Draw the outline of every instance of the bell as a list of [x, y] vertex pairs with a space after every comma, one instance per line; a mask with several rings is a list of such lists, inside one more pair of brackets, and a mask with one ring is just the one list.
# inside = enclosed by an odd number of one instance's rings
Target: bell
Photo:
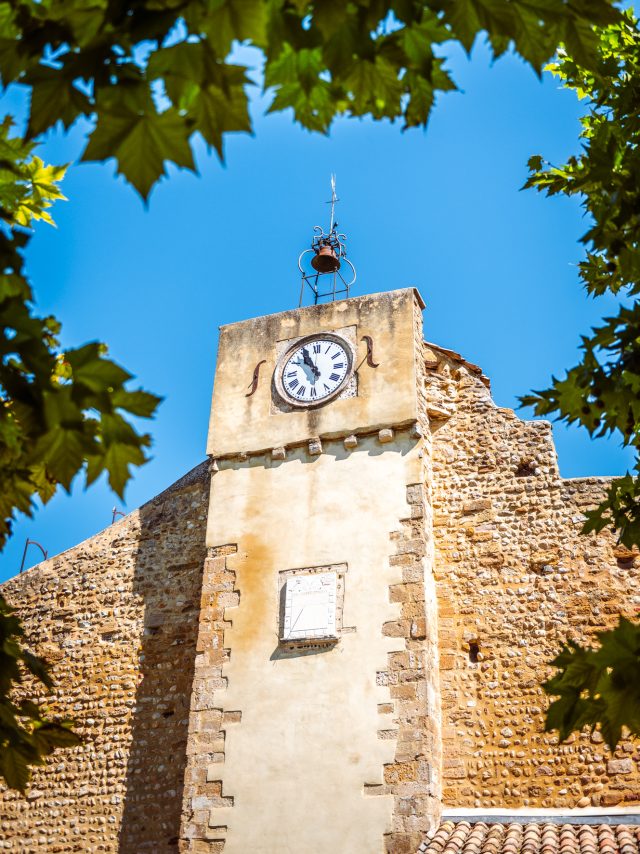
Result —
[[340, 261], [333, 250], [330, 245], [323, 245], [315, 255], [311, 261], [312, 267], [319, 273], [333, 273], [340, 269]]

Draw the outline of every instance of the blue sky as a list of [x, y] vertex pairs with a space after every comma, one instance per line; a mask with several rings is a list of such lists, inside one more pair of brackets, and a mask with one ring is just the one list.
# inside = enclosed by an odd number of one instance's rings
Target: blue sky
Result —
[[[31, 519], [21, 519], [0, 560], [0, 581], [18, 572], [26, 537], [41, 541], [51, 556], [108, 526], [113, 506], [129, 511], [155, 495], [203, 459], [219, 325], [297, 306], [299, 286], [296, 257], [310, 243], [313, 225], [327, 222], [330, 172], [337, 173], [339, 202], [336, 218], [348, 236], [349, 256], [359, 271], [354, 295], [415, 285], [426, 300], [425, 338], [460, 352], [491, 376], [494, 398], [502, 406], [517, 406], [517, 397], [575, 363], [580, 335], [613, 309], [613, 300], [588, 300], [579, 283], [576, 265], [582, 255], [578, 238], [588, 228], [577, 205], [564, 199], [548, 200], [531, 191], [521, 192], [528, 156], [538, 153], [557, 163], [578, 149], [580, 104], [547, 73], [541, 82], [517, 57], [508, 56], [491, 65], [487, 51], [479, 45], [470, 60], [458, 49], [449, 50], [451, 69], [464, 92], [441, 96], [426, 132], [363, 120], [340, 120], [327, 139], [298, 129], [287, 114], [264, 117], [265, 101], [254, 100], [255, 138], [237, 135], [228, 141], [226, 168], [199, 146], [199, 177], [177, 169], [154, 191], [148, 210], [122, 179], [114, 179], [114, 165], [72, 165], [62, 187], [69, 200], [53, 209], [58, 229], [40, 225], [29, 249], [28, 266], [40, 313], [54, 312], [63, 323], [63, 344], [70, 346], [97, 339], [109, 343], [111, 356], [135, 374], [142, 386], [166, 398], [149, 428], [154, 437], [153, 461], [136, 473], [123, 505], [102, 481], [86, 492], [78, 482], [71, 496], [60, 494]], [[561, 472], [566, 477], [621, 474], [633, 463], [617, 441], [591, 440], [583, 431], [554, 428]], [[53, 134], [39, 152], [49, 162], [72, 162], [80, 155], [86, 128], [77, 126], [69, 135]], [[3, 98], [5, 110], [20, 116], [25, 94], [15, 90]], [[32, 548], [26, 566], [38, 561], [38, 551]]]

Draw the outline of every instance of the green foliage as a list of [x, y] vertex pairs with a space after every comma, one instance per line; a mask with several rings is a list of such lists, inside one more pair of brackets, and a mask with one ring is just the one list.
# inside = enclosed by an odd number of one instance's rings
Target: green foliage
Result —
[[60, 485], [68, 491], [75, 476], [84, 469], [88, 485], [106, 470], [111, 487], [121, 496], [130, 474], [129, 466], [144, 464], [150, 437], [138, 433], [124, 415], [151, 417], [159, 401], [156, 397], [141, 390], [127, 390], [131, 375], [105, 356], [105, 346], [94, 342], [61, 353], [57, 337], [61, 326], [53, 317], [37, 317], [31, 308], [32, 294], [23, 272], [23, 252], [29, 236], [25, 229], [36, 219], [52, 222], [48, 210], [54, 200], [63, 198], [58, 185], [64, 174], [64, 167], [46, 166], [32, 154], [33, 144], [11, 136], [9, 119], [0, 126], [0, 312], [0, 549], [11, 531], [11, 523], [17, 512], [32, 514], [36, 497], [46, 503]]
[[28, 228], [33, 220], [44, 220], [53, 226], [53, 221], [47, 211], [55, 199], [66, 199], [57, 186], [64, 176], [67, 167], [45, 166], [42, 160], [31, 153], [34, 147], [33, 143], [26, 143], [19, 137], [9, 135], [13, 121], [7, 115], [0, 126], [0, 219], [6, 224]]
[[[582, 425], [595, 437], [617, 435], [636, 451], [636, 469], [640, 472], [640, 228], [640, 121], [640, 31], [632, 12], [627, 12], [623, 20], [601, 30], [598, 64], [588, 65], [568, 48], [550, 68], [566, 86], [587, 102], [588, 110], [582, 120], [582, 151], [561, 166], [553, 166], [537, 155], [529, 160], [530, 177], [525, 185], [550, 195], [578, 196], [591, 226], [582, 238], [587, 255], [580, 265], [580, 275], [588, 293], [596, 297], [606, 293], [620, 296], [621, 304], [617, 316], [604, 318], [603, 324], [582, 338], [582, 360], [562, 379], [552, 378], [551, 387], [521, 399], [539, 415], [554, 415], [565, 423]], [[558, 672], [542, 687], [555, 699], [549, 706], [546, 721], [546, 730], [558, 730], [562, 741], [575, 731], [599, 725], [606, 742], [613, 751], [626, 726], [632, 735], [640, 735], [640, 627], [621, 617], [618, 628], [598, 634], [599, 649], [591, 649], [570, 641], [552, 663]], [[618, 532], [620, 542], [630, 548], [640, 544], [640, 473], [613, 480], [603, 504], [588, 513], [582, 533], [598, 532], [608, 527]]]
[[[635, 22], [624, 23], [610, 0], [386, 0], [322, 0], [103, 0], [0, 0], [0, 78], [4, 87], [18, 83], [30, 89], [27, 141], [60, 123], [67, 129], [83, 116], [91, 128], [83, 160], [116, 160], [117, 169], [145, 199], [170, 163], [193, 170], [192, 140], [197, 133], [223, 158], [225, 135], [253, 130], [248, 110], [248, 68], [229, 60], [238, 43], [252, 47], [263, 64], [265, 88], [272, 94], [270, 112], [292, 109], [295, 120], [308, 130], [326, 133], [337, 115], [402, 121], [404, 128], [426, 125], [437, 94], [457, 88], [445, 67], [444, 43], [455, 40], [469, 52], [479, 34], [485, 32], [495, 58], [511, 47], [538, 73], [563, 43], [568, 51], [554, 68], [566, 84], [593, 99], [593, 126], [584, 124], [587, 158], [574, 158], [561, 170], [543, 168], [542, 158], [532, 158], [530, 185], [554, 193], [583, 193], [596, 224], [584, 239], [591, 247], [581, 273], [595, 294], [615, 287], [609, 274], [615, 272], [618, 291], [637, 279], [635, 199], [629, 188], [639, 172], [624, 150], [631, 126], [618, 138], [608, 123], [608, 111], [624, 107], [631, 118], [637, 87], [624, 98], [620, 84], [613, 107], [599, 96], [634, 64]], [[32, 155], [32, 143], [10, 138], [8, 122], [0, 128], [0, 260], [0, 546], [6, 538], [15, 512], [31, 513], [35, 496], [46, 502], [60, 484], [67, 489], [82, 469], [89, 484], [106, 469], [112, 487], [121, 494], [132, 466], [144, 463], [149, 436], [137, 434], [123, 414], [151, 417], [159, 400], [150, 394], [125, 389], [131, 375], [105, 357], [104, 347], [95, 343], [60, 354], [56, 319], [35, 317], [23, 269], [24, 231], [35, 218], [51, 221], [46, 209], [61, 195], [57, 186], [65, 170], [46, 166]], [[555, 412], [603, 433], [634, 423], [624, 439], [637, 445], [637, 361], [621, 372], [626, 392], [612, 401], [617, 367], [626, 357], [630, 319], [622, 314], [585, 342], [585, 370], [530, 399], [540, 412]], [[63, 722], [54, 733], [35, 705], [25, 702], [0, 718], [16, 739], [14, 721], [26, 719], [21, 747], [2, 752], [2, 772], [10, 785], [24, 791], [30, 766], [70, 734]], [[609, 500], [610, 521], [624, 519], [623, 541], [634, 542], [636, 523], [629, 508], [637, 485], [632, 479]], [[0, 704], [19, 675], [13, 666], [3, 695], [0, 680]], [[18, 652], [13, 657], [35, 672], [36, 660]], [[0, 612], [0, 632], [15, 618]], [[611, 162], [620, 186], [610, 187]], [[604, 516], [586, 522], [596, 531]], [[620, 46], [626, 50], [624, 61], [616, 58]]]
[[[147, 392], [125, 388], [132, 375], [105, 356], [105, 346], [94, 342], [61, 353], [58, 342], [60, 324], [52, 317], [41, 318], [32, 313], [32, 293], [23, 273], [23, 253], [29, 239], [28, 230], [36, 219], [54, 224], [48, 211], [54, 200], [65, 199], [59, 188], [66, 167], [46, 166], [33, 152], [34, 144], [11, 135], [11, 120], [7, 118], [0, 127], [0, 551], [9, 535], [13, 519], [18, 512], [32, 515], [36, 498], [48, 502], [60, 484], [68, 491], [75, 476], [84, 469], [88, 485], [106, 470], [112, 488], [121, 495], [130, 475], [128, 466], [144, 464], [150, 437], [138, 434], [123, 414], [152, 417], [159, 399]], [[40, 765], [55, 748], [77, 745], [80, 738], [71, 730], [72, 721], [48, 719], [46, 708], [28, 699], [15, 699], [25, 671], [48, 688], [52, 687], [46, 662], [20, 646], [24, 633], [18, 618], [0, 595], [0, 776], [8, 786], [24, 793], [34, 765]]]
[[596, 68], [598, 41], [594, 28], [615, 22], [621, 16], [609, 0], [440, 0], [428, 3], [415, 0], [321, 0], [127, 0], [0, 0], [0, 75], [4, 86], [19, 82], [32, 90], [27, 136], [33, 138], [60, 122], [68, 129], [81, 115], [89, 119], [93, 128], [83, 158], [89, 160], [117, 159], [117, 168], [145, 199], [169, 162], [193, 170], [190, 144], [197, 133], [222, 156], [225, 134], [252, 131], [247, 105], [248, 68], [229, 61], [234, 47], [241, 43], [255, 48], [258, 60], [264, 63], [265, 86], [273, 95], [270, 111], [292, 109], [296, 120], [307, 129], [326, 133], [336, 116], [371, 116], [376, 119], [402, 119], [405, 128], [427, 124], [436, 93], [457, 88], [445, 68], [440, 45], [449, 40], [459, 41], [469, 52], [479, 33], [486, 32], [495, 57], [513, 46], [538, 74], [562, 42], [585, 68]]
[[599, 649], [585, 648], [570, 642], [551, 663], [560, 671], [542, 686], [547, 693], [558, 698], [551, 703], [547, 713], [546, 726], [547, 731], [558, 729], [561, 741], [565, 739], [573, 732], [588, 726], [594, 729], [598, 724], [608, 746], [613, 750], [621, 738], [623, 727], [627, 727], [632, 735], [640, 736], [640, 627], [621, 617], [618, 625], [615, 629], [597, 634]]
[[21, 685], [26, 673], [38, 681], [48, 690], [52, 685], [48, 667], [45, 661], [26, 650], [21, 644], [24, 634], [19, 620], [0, 594], [0, 776], [9, 787], [24, 793], [30, 778], [32, 765], [44, 765], [44, 759], [58, 747], [70, 747], [80, 744], [80, 739], [71, 729], [72, 721], [65, 719], [52, 719], [47, 717], [47, 708], [27, 699], [15, 700], [15, 685]]
[[585, 426], [593, 436], [616, 434], [636, 450], [636, 476], [629, 475], [612, 483], [604, 502], [587, 516], [584, 533], [610, 527], [619, 532], [621, 542], [627, 546], [640, 545], [640, 301], [640, 121], [640, 30], [631, 11], [621, 21], [601, 30], [599, 60], [593, 67], [567, 49], [550, 70], [588, 103], [588, 110], [582, 121], [582, 151], [559, 167], [546, 163], [539, 155], [529, 160], [530, 177], [525, 185], [550, 195], [578, 196], [591, 226], [582, 238], [587, 255], [580, 265], [580, 276], [589, 294], [595, 297], [607, 293], [617, 295], [623, 300], [618, 315], [604, 319], [604, 324], [582, 338], [582, 360], [562, 379], [552, 378], [551, 388], [523, 397], [522, 403], [533, 406], [537, 415], [554, 415], [560, 420]]

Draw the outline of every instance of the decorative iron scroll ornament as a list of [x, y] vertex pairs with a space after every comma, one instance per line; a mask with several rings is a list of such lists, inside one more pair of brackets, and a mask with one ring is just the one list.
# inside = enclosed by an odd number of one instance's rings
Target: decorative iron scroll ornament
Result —
[[253, 395], [257, 389], [258, 385], [259, 377], [259, 371], [262, 364], [266, 363], [266, 360], [262, 359], [256, 366], [253, 373], [252, 381], [249, 386], [250, 390], [244, 397], [249, 397]]
[[[346, 235], [337, 231], [338, 223], [334, 220], [335, 206], [337, 201], [335, 175], [331, 175], [332, 198], [329, 202], [331, 209], [330, 225], [327, 233], [319, 226], [314, 226], [314, 235], [310, 248], [303, 251], [298, 258], [298, 267], [302, 276], [299, 305], [302, 306], [306, 284], [313, 294], [315, 304], [325, 297], [333, 301], [342, 296], [349, 297], [350, 287], [356, 282], [356, 269], [346, 256]], [[302, 262], [306, 255], [311, 255], [311, 269], [305, 269]]]
[[373, 340], [371, 336], [365, 335], [361, 340], [365, 341], [367, 346], [367, 351], [366, 360], [368, 365], [373, 368], [377, 368], [380, 364], [373, 361]]

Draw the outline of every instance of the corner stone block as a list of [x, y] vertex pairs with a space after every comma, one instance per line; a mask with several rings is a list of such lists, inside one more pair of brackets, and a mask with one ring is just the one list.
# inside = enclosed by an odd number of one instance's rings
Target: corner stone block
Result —
[[415, 854], [420, 841], [421, 837], [413, 834], [395, 833], [385, 837], [385, 854]]
[[406, 499], [408, 504], [416, 504], [424, 502], [424, 487], [420, 484], [412, 484], [407, 486], [406, 491]]
[[394, 432], [391, 428], [386, 428], [379, 431], [378, 435], [378, 439], [381, 444], [384, 444], [392, 442], [394, 438]]
[[316, 456], [322, 454], [322, 444], [320, 439], [313, 439], [309, 441], [308, 447], [308, 451], [311, 456]]
[[273, 460], [284, 460], [286, 456], [286, 452], [284, 447], [278, 447], [272, 449], [271, 456]]
[[220, 768], [218, 763], [208, 764], [206, 771], [206, 782], [215, 782], [219, 780], [220, 776]]
[[358, 446], [358, 438], [352, 434], [344, 438], [343, 442], [345, 449], [352, 449]]
[[215, 849], [212, 848], [209, 842], [202, 840], [192, 840], [189, 850], [190, 854], [211, 854]]
[[423, 437], [423, 431], [421, 426], [417, 421], [412, 427], [410, 433], [410, 437], [414, 439], [419, 439]]

